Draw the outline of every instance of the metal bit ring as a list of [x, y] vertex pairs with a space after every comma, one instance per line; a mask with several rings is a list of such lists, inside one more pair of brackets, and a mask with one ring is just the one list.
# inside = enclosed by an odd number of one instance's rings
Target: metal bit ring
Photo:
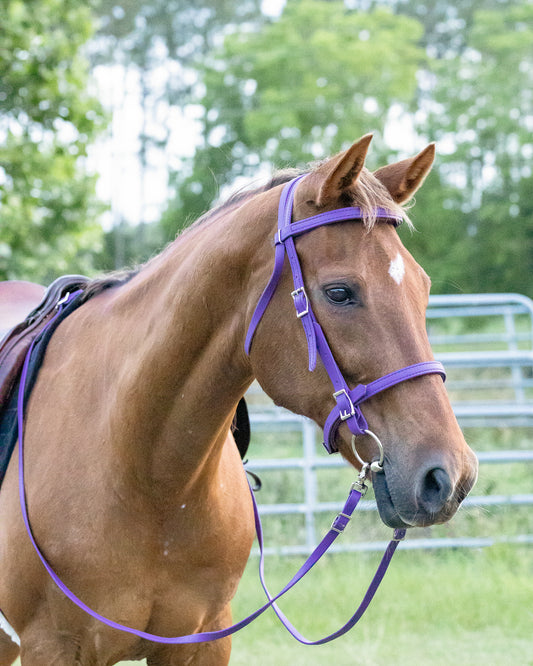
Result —
[[364, 433], [369, 436], [375, 441], [379, 448], [379, 460], [370, 463], [363, 461], [357, 451], [356, 446], [356, 439], [355, 435], [352, 435], [351, 444], [352, 450], [357, 460], [364, 466], [369, 464], [371, 471], [376, 473], [383, 472], [384, 452], [383, 446], [376, 434], [369, 430], [365, 430]]

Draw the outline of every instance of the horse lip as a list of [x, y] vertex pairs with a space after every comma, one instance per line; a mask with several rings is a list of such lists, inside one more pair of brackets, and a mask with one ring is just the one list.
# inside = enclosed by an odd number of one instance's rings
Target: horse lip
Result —
[[372, 472], [372, 482], [379, 515], [383, 523], [387, 526], [393, 528], [408, 528], [413, 526], [404, 520], [400, 515], [394, 506], [388, 487], [386, 477], [384, 472]]

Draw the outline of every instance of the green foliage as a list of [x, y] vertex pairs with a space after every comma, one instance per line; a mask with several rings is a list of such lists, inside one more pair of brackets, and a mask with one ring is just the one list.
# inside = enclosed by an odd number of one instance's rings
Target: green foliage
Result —
[[[418, 130], [444, 147], [438, 159], [439, 180], [433, 180], [436, 191], [430, 193], [431, 183], [419, 193], [419, 209], [424, 218], [416, 225], [421, 233], [405, 242], [422, 259], [431, 275], [437, 276], [436, 291], [448, 291], [453, 282], [460, 291], [516, 291], [533, 296], [531, 273], [533, 258], [533, 187], [532, 172], [533, 150], [532, 132], [533, 128], [533, 2], [517, 4], [510, 2], [502, 3], [495, 8], [472, 11], [469, 20], [469, 31], [463, 31], [461, 48], [447, 50], [443, 56], [432, 61], [430, 73], [432, 81], [421, 109], [425, 111]], [[432, 246], [429, 254], [424, 253], [428, 244]], [[421, 239], [429, 235], [435, 236], [432, 240]]]
[[103, 247], [95, 259], [95, 268], [103, 272], [113, 269], [133, 268], [142, 264], [159, 252], [164, 244], [160, 225], [141, 223], [136, 226], [124, 222], [115, 226], [104, 234]]
[[[300, 162], [328, 155], [342, 146], [353, 142], [354, 136], [376, 126], [381, 129], [388, 108], [395, 102], [408, 103], [414, 99], [416, 70], [424, 59], [424, 53], [417, 46], [422, 27], [416, 22], [381, 9], [366, 14], [347, 11], [342, 3], [316, 0], [300, 0], [288, 3], [282, 17], [259, 32], [240, 32], [226, 38], [223, 51], [206, 72], [204, 105], [216, 119], [206, 121], [210, 145], [229, 144], [232, 138], [238, 139], [249, 151], [259, 151], [259, 158], [275, 163]], [[238, 124], [235, 102], [243, 109], [242, 127]], [[222, 133], [229, 138], [221, 141], [211, 135]]]
[[[159, 66], [164, 59], [178, 63], [180, 68], [195, 67], [213, 46], [219, 33], [229, 24], [247, 22], [260, 17], [259, 0], [200, 0], [193, 4], [188, 0], [94, 0], [100, 23], [96, 41], [91, 49], [93, 62], [97, 63], [122, 62], [125, 66], [133, 65], [146, 70]], [[184, 100], [173, 96], [186, 94], [190, 87], [191, 79], [176, 75], [165, 93], [172, 103], [183, 104]]]
[[[341, 1], [310, 0], [288, 1], [280, 18], [253, 29], [246, 27], [228, 34], [222, 46], [206, 63], [203, 76], [205, 89], [200, 101], [205, 110], [203, 121], [203, 144], [197, 151], [190, 175], [184, 181], [182, 173], [177, 175], [177, 198], [163, 219], [169, 236], [182, 224], [186, 214], [197, 216], [209, 206], [221, 186], [231, 183], [236, 177], [256, 175], [259, 165], [292, 166], [324, 157], [352, 143], [358, 136], [374, 129], [381, 136], [391, 105], [408, 110], [415, 101], [417, 71], [426, 60], [425, 51], [418, 46], [423, 27], [416, 21], [404, 16], [396, 16], [386, 9], [378, 8], [370, 12], [349, 11]], [[373, 149], [373, 156], [391, 154], [378, 136]]]
[[0, 39], [0, 210], [0, 279], [23, 278], [45, 282], [65, 271], [90, 271], [93, 253], [98, 249], [101, 231], [96, 222], [98, 207], [94, 199], [94, 179], [87, 174], [84, 161], [87, 145], [103, 122], [98, 103], [86, 92], [88, 67], [79, 50], [92, 33], [91, 11], [87, 3], [73, 0], [41, 0], [30, 2], [19, 0], [1, 0], [2, 31]]
[[417, 196], [418, 204], [412, 213], [418, 232], [404, 234], [403, 239], [433, 278], [434, 292], [463, 291], [517, 291], [532, 295], [533, 234], [532, 141], [533, 3], [511, 0], [486, 2], [482, 8], [471, 0], [450, 4], [449, 0], [434, 0], [423, 4], [400, 0], [393, 4], [394, 15], [379, 2], [368, 5], [316, 0], [289, 0], [280, 18], [229, 31], [220, 49], [207, 58], [203, 67], [203, 142], [189, 167], [174, 175], [176, 194], [162, 220], [167, 239], [210, 206], [222, 188], [241, 176], [252, 177], [264, 166], [295, 166], [332, 153], [368, 131], [378, 132], [371, 155], [376, 166], [395, 156], [383, 140], [391, 108], [411, 118], [419, 135], [440, 142], [434, 173]]
[[[87, 94], [87, 65], [79, 50], [92, 36], [95, 11], [99, 18], [99, 30], [87, 49], [94, 64], [113, 62], [139, 74], [145, 119], [158, 118], [158, 123], [145, 122], [139, 142], [140, 165], [148, 169], [151, 149], [162, 151], [172, 131], [170, 108], [201, 110], [202, 141], [193, 159], [174, 158], [172, 182], [175, 193], [159, 229], [126, 229], [122, 240], [109, 234], [97, 266], [108, 267], [145, 258], [157, 246], [210, 207], [227, 185], [273, 168], [300, 165], [335, 152], [369, 130], [376, 133], [369, 165], [376, 167], [397, 157], [388, 143], [393, 128], [409, 137], [413, 126], [420, 137], [439, 142], [435, 171], [417, 196], [418, 204], [412, 213], [418, 232], [402, 232], [404, 241], [433, 278], [434, 291], [519, 291], [533, 296], [533, 140], [533, 2], [529, 0], [488, 0], [481, 5], [473, 0], [429, 0], [423, 4], [408, 0], [365, 2], [361, 0], [287, 0], [280, 17], [263, 16], [260, 0], [205, 0], [192, 6], [189, 0], [135, 0], [131, 2], [95, 0], [89, 5], [78, 0], [0, 0], [2, 31], [0, 43], [0, 277], [27, 277], [45, 281], [66, 270], [89, 271], [102, 244], [93, 180], [85, 172], [85, 153], [103, 119], [97, 103]], [[168, 73], [163, 84], [152, 76], [164, 69]], [[406, 121], [404, 126], [390, 123], [392, 116]]]
[[[160, 161], [172, 159], [173, 168], [179, 170], [183, 160], [181, 154], [169, 156], [167, 145], [176, 131], [176, 121], [189, 104], [196, 102], [199, 70], [222, 34], [233, 25], [249, 25], [263, 20], [260, 8], [261, 0], [203, 0], [193, 3], [188, 0], [95, 0], [100, 23], [96, 37], [90, 45], [91, 62], [95, 65], [116, 64], [123, 69], [125, 78], [131, 74], [139, 82], [140, 94], [138, 101], [141, 109], [143, 126], [139, 136], [138, 161], [143, 174], [149, 170], [155, 154]], [[102, 267], [119, 267], [122, 263], [146, 259], [165, 239], [158, 240], [158, 236], [163, 236], [162, 227], [157, 230], [128, 228], [127, 224], [119, 224], [111, 233], [106, 235], [105, 248], [99, 262]], [[173, 240], [175, 233], [174, 228], [166, 240]]]

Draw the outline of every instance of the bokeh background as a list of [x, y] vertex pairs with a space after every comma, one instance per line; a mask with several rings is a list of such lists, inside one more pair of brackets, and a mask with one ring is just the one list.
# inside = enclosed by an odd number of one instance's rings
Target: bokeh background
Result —
[[516, 291], [533, 296], [533, 8], [532, 0], [346, 0], [196, 0], [31, 0], [1, 0], [2, 30], [0, 34], [0, 278], [31, 279], [46, 283], [63, 272], [94, 273], [144, 261], [228, 191], [286, 166], [301, 166], [334, 153], [369, 131], [375, 136], [367, 164], [371, 169], [413, 154], [433, 140], [437, 143], [437, 164], [411, 213], [419, 233], [404, 234], [406, 243], [433, 278], [433, 293]]

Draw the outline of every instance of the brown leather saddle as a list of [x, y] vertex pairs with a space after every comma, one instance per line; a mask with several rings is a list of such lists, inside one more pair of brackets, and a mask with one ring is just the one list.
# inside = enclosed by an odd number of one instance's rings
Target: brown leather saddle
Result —
[[29, 282], [15, 281], [0, 282], [0, 330], [8, 330], [0, 340], [0, 416], [21, 372], [26, 354], [33, 340], [55, 313], [57, 303], [69, 292], [82, 288], [90, 279], [86, 277], [77, 275], [69, 275], [58, 278], [46, 289], [40, 285]]

